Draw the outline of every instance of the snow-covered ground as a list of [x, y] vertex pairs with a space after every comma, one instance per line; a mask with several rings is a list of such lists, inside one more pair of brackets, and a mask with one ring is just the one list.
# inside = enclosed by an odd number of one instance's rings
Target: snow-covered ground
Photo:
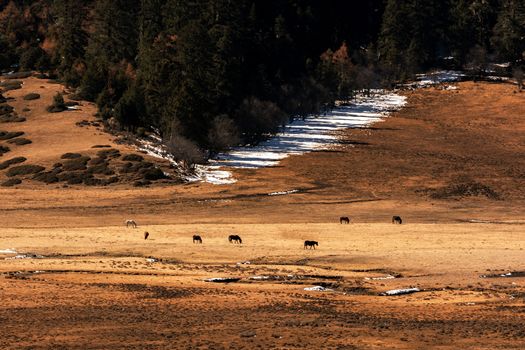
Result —
[[417, 81], [416, 83], [417, 87], [423, 87], [449, 82], [454, 82], [462, 79], [466, 76], [463, 72], [455, 71], [446, 71], [441, 70], [423, 74], [417, 74], [416, 77]]
[[280, 160], [289, 156], [320, 149], [325, 149], [338, 143], [338, 139], [334, 132], [341, 129], [367, 127], [385, 117], [391, 112], [400, 109], [406, 102], [406, 98], [397, 94], [381, 91], [376, 91], [369, 96], [358, 95], [350, 105], [339, 106], [330, 112], [324, 114], [310, 116], [304, 119], [297, 119], [284, 127], [282, 131], [269, 139], [253, 147], [238, 147], [229, 152], [220, 154], [209, 162], [214, 166], [219, 166], [223, 168], [257, 168], [277, 165]]

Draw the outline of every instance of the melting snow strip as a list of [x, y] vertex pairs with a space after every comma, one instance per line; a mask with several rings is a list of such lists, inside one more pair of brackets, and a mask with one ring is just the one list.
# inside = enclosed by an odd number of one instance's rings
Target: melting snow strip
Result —
[[0, 254], [17, 254], [17, 251], [14, 249], [3, 249], [5, 250], [0, 250]]
[[303, 289], [306, 291], [320, 291], [322, 292], [333, 291], [333, 289], [325, 288], [327, 287], [318, 286], [314, 286], [312, 287], [307, 287]]
[[286, 195], [296, 193], [300, 191], [298, 190], [295, 189], [295, 190], [284, 191], [268, 193], [268, 196], [273, 196]]

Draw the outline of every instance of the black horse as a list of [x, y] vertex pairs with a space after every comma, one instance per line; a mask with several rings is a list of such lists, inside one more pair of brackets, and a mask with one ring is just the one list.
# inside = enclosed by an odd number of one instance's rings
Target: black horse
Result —
[[315, 247], [318, 246], [318, 242], [316, 241], [312, 241], [306, 240], [304, 243], [304, 249], [313, 249], [311, 248], [316, 249]]
[[197, 243], [202, 244], [202, 238], [198, 235], [193, 235], [193, 243]]
[[236, 235], [230, 235], [228, 238], [229, 242], [231, 243], [235, 243], [242, 244], [242, 240], [240, 236]]
[[146, 231], [145, 233], [144, 231], [144, 239], [147, 240], [150, 234], [148, 234], [150, 233]]
[[402, 224], [402, 220], [400, 216], [393, 216], [392, 219], [392, 223], [395, 224]]
[[340, 217], [340, 223], [342, 224], [344, 223], [349, 224], [350, 222], [350, 218], [348, 217]]

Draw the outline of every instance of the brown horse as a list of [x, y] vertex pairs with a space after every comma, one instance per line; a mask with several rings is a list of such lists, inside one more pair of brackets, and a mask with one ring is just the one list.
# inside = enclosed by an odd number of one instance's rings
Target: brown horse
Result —
[[197, 243], [202, 244], [202, 238], [198, 235], [193, 235], [193, 243]]
[[147, 240], [150, 234], [148, 234], [150, 233], [146, 231], [145, 233], [144, 231], [144, 239]]
[[308, 249], [306, 248], [311, 249], [317, 249], [314, 247], [318, 246], [318, 242], [316, 241], [312, 241], [306, 240], [304, 243], [304, 248], [302, 249]]
[[400, 216], [393, 216], [392, 219], [392, 223], [395, 224], [402, 224], [402, 220]]
[[344, 223], [349, 224], [350, 222], [350, 218], [348, 217], [340, 217], [340, 223], [342, 224]]
[[229, 242], [232, 243], [238, 244], [242, 244], [242, 238], [241, 240], [240, 236], [236, 235], [230, 235], [228, 238]]

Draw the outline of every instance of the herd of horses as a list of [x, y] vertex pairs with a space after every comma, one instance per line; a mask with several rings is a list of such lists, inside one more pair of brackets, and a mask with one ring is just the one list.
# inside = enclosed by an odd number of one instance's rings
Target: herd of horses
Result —
[[[319, 245], [317, 241], [306, 240], [304, 243], [303, 249], [315, 249]], [[242, 238], [238, 235], [229, 235], [228, 241], [233, 244], [242, 244]], [[127, 227], [137, 228], [137, 223], [133, 220], [130, 219], [125, 221], [126, 228]], [[193, 244], [202, 244], [203, 242], [201, 235], [193, 235]], [[392, 216], [392, 224], [402, 224], [402, 218], [399, 216]], [[350, 224], [350, 217], [340, 217], [340, 224]], [[147, 231], [144, 234], [144, 239], [147, 240], [150, 235]]]

